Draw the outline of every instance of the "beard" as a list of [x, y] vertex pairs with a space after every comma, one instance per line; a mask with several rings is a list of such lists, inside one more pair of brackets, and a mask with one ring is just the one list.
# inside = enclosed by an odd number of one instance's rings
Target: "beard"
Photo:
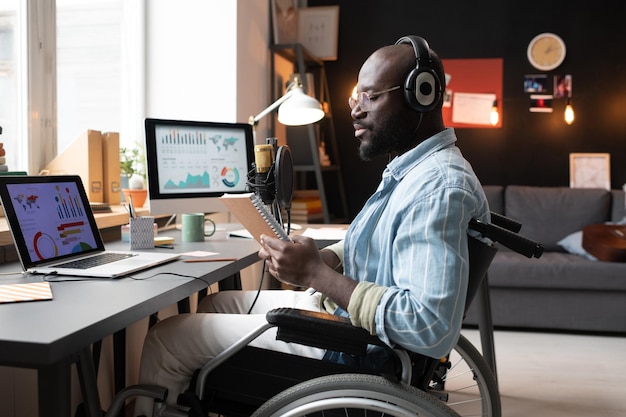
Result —
[[372, 126], [368, 127], [369, 139], [366, 141], [361, 141], [359, 149], [359, 155], [362, 160], [366, 161], [370, 161], [376, 158], [394, 153], [399, 153], [405, 151], [412, 145], [417, 128], [419, 128], [419, 124], [415, 127], [409, 127], [406, 123], [407, 119], [406, 115], [395, 113], [384, 119], [378, 119], [376, 125], [385, 127], [379, 128]]

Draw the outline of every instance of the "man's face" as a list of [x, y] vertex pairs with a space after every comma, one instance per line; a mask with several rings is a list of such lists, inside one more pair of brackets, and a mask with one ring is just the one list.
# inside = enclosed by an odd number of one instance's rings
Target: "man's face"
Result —
[[[407, 149], [412, 143], [415, 128], [408, 126], [405, 111], [397, 112], [389, 111], [384, 107], [378, 110], [370, 110], [365, 118], [358, 121], [358, 122], [364, 130], [358, 137], [360, 141], [359, 152], [359, 156], [364, 160], [372, 160], [378, 157], [400, 152]], [[395, 100], [399, 100], [396, 96]]]
[[388, 59], [374, 55], [364, 63], [359, 74], [357, 92], [367, 92], [371, 97], [369, 107], [366, 112], [358, 105], [352, 109], [351, 115], [354, 121], [355, 137], [360, 141], [359, 154], [363, 160], [371, 160], [384, 155], [404, 152], [412, 145], [416, 131], [419, 125], [419, 116], [405, 104], [402, 89], [398, 89], [375, 96], [375, 93], [403, 84], [403, 79], [393, 67], [393, 63]]

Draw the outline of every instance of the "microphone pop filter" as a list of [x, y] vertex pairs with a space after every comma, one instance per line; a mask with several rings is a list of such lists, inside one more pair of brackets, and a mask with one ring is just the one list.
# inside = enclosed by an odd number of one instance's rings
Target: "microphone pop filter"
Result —
[[288, 145], [279, 146], [279, 148], [276, 155], [275, 168], [276, 198], [281, 207], [290, 210], [294, 191], [294, 178], [293, 163], [290, 149]]

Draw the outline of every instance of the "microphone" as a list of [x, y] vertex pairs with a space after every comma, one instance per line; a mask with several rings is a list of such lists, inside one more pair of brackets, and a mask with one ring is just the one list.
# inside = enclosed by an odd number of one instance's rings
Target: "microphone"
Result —
[[247, 185], [249, 190], [255, 193], [270, 210], [276, 219], [282, 223], [282, 217], [281, 208], [285, 209], [288, 215], [290, 214], [294, 185], [293, 179], [294, 175], [293, 164], [289, 145], [277, 146], [278, 142], [276, 138], [266, 138], [266, 144], [255, 145], [254, 150], [255, 160], [252, 168], [248, 173], [248, 178]]
[[275, 192], [276, 194], [274, 173], [275, 165], [275, 148], [273, 144], [269, 143], [267, 144], [255, 145], [254, 149], [255, 163], [253, 176], [254, 178], [252, 182], [251, 187], [255, 193], [261, 198], [264, 204], [270, 205], [275, 201]]

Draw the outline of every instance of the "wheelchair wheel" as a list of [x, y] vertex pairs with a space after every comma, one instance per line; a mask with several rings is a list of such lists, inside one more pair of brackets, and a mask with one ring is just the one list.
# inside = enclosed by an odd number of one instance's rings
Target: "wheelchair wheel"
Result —
[[364, 374], [340, 374], [326, 376], [306, 381], [282, 392], [269, 400], [253, 413], [252, 417], [293, 417], [316, 416], [380, 416], [413, 417], [417, 416], [430, 417], [459, 417], [457, 413], [443, 403], [427, 393], [402, 383], [393, 383], [382, 377]]
[[457, 344], [451, 353], [446, 363], [441, 363], [445, 370], [438, 379], [432, 381], [431, 386], [435, 391], [441, 391], [447, 395], [446, 404], [461, 416], [501, 417], [501, 404], [498, 386], [491, 368], [480, 353], [462, 334]]

